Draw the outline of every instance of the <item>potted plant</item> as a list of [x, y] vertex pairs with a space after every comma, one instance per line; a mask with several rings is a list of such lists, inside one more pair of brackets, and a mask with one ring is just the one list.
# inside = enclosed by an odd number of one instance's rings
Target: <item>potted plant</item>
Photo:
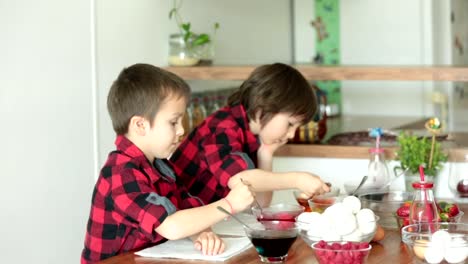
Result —
[[173, 7], [169, 12], [169, 18], [174, 19], [179, 30], [179, 33], [170, 35], [170, 38], [169, 64], [173, 66], [191, 66], [199, 64], [211, 64], [214, 54], [214, 37], [219, 26], [219, 23], [214, 23], [213, 39], [208, 33], [200, 33], [198, 34], [192, 31], [192, 27], [190, 22], [184, 22], [180, 14], [180, 10], [182, 6], [182, 1], [173, 0]]
[[[440, 142], [434, 141], [427, 137], [420, 137], [415, 135], [408, 131], [401, 131], [397, 138], [397, 142], [400, 148], [396, 152], [396, 160], [400, 160], [400, 167], [395, 167], [395, 171], [400, 170], [404, 171], [407, 179], [406, 185], [407, 189], [411, 189], [411, 179], [415, 180], [418, 179], [419, 167], [422, 164], [426, 165], [424, 171], [426, 176], [436, 176], [437, 174], [442, 168], [448, 157], [442, 150]], [[415, 174], [414, 178], [408, 177]], [[432, 152], [432, 158], [430, 157]]]

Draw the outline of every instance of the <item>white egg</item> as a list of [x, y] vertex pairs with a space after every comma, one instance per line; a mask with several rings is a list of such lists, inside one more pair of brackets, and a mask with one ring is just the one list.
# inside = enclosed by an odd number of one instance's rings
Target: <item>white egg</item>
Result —
[[349, 214], [342, 214], [339, 218], [334, 220], [336, 230], [338, 234], [342, 236], [345, 235], [351, 234], [356, 228], [357, 230], [357, 224], [356, 217], [351, 213], [347, 213]]
[[371, 234], [372, 233], [376, 230], [377, 226], [375, 221], [365, 222], [361, 220], [362, 221], [358, 221], [358, 227], [361, 232], [365, 235]]
[[468, 247], [447, 247], [445, 251], [445, 260], [449, 263], [463, 263], [464, 261], [468, 256]]
[[359, 199], [357, 197], [353, 196], [348, 196], [344, 198], [342, 202], [343, 203], [345, 207], [347, 207], [351, 210], [353, 214], [357, 214], [360, 211], [361, 207], [361, 203]]
[[359, 229], [355, 229], [352, 233], [347, 235], [343, 236], [343, 240], [348, 241], [361, 242], [361, 238], [363, 234], [362, 233]]
[[374, 212], [371, 209], [365, 208], [363, 209], [361, 209], [358, 213], [357, 211], [356, 218], [360, 221], [366, 222], [375, 221], [375, 216]]
[[302, 213], [298, 216], [297, 221], [304, 223], [307, 223], [312, 224], [316, 219], [321, 217], [321, 214], [320, 214], [316, 212], [306, 212]]
[[341, 241], [341, 236], [339, 234], [338, 235], [334, 229], [331, 229], [322, 236], [322, 240], [329, 242], [330, 241]]
[[432, 245], [432, 242], [431, 244], [427, 249], [425, 252], [424, 256], [426, 261], [431, 264], [436, 263], [440, 263], [444, 258], [444, 248], [439, 245], [437, 246]]
[[449, 244], [451, 240], [451, 236], [447, 231], [443, 230], [439, 230], [435, 232], [434, 232], [431, 237], [431, 241], [435, 244], [441, 245], [444, 247]]
[[352, 212], [350, 209], [350, 208], [344, 206], [343, 203], [339, 202], [340, 203], [336, 203], [325, 209], [325, 210], [323, 213], [323, 214], [328, 215], [334, 218], [334, 219], [338, 218], [343, 214], [352, 214]]

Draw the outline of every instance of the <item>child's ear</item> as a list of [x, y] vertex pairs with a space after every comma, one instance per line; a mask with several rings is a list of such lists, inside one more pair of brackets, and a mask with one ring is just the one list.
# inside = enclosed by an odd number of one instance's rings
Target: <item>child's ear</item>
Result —
[[144, 136], [146, 133], [146, 127], [149, 125], [145, 118], [140, 116], [134, 116], [130, 119], [129, 130], [131, 131], [137, 135], [142, 136]]

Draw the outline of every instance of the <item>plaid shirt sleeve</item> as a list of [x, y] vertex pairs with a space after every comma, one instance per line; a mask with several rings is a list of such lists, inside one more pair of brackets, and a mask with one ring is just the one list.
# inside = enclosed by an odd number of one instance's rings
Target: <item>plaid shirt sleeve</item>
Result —
[[115, 211], [120, 214], [124, 220], [134, 224], [137, 223], [141, 232], [151, 240], [155, 238], [155, 233], [154, 229], [162, 223], [168, 215], [175, 211], [175, 208], [170, 209], [172, 205], [167, 205], [168, 199], [155, 193], [153, 188], [149, 184], [147, 177], [142, 172], [135, 168], [127, 168], [121, 172], [120, 177], [114, 178], [117, 183], [112, 191], [112, 197], [115, 203]]
[[242, 147], [241, 140], [239, 140], [239, 134], [236, 130], [226, 129], [222, 131], [214, 134], [205, 140], [204, 145], [205, 156], [208, 168], [221, 186], [226, 187], [231, 176], [236, 174], [241, 171], [253, 168], [254, 164], [247, 154], [243, 152]]

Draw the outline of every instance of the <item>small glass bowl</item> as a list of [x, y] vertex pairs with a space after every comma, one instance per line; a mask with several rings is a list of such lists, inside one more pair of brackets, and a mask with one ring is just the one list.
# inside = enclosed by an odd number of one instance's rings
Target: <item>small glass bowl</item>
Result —
[[371, 242], [375, 235], [377, 231], [377, 222], [379, 221], [379, 217], [375, 214], [375, 220], [371, 222], [375, 222], [375, 226], [374, 230], [370, 233], [357, 236], [352, 235], [340, 236], [337, 240], [329, 241], [327, 240], [326, 236], [319, 236], [313, 235], [308, 231], [312, 228], [317, 228], [310, 224], [299, 221], [296, 222], [296, 226], [300, 229], [299, 234], [302, 238], [308, 245], [312, 245], [314, 243], [322, 240], [326, 242], [331, 242], [335, 241], [344, 242]]
[[366, 263], [369, 254], [372, 247], [369, 243], [365, 242], [328, 242], [320, 241], [312, 244], [311, 247], [314, 251], [315, 256], [320, 264], [331, 263], [348, 263], [344, 261], [346, 260], [351, 260], [349, 263]]
[[[397, 220], [399, 229], [401, 230], [404, 226], [406, 226], [410, 224], [409, 217], [401, 217], [395, 214], [395, 216]], [[463, 211], [459, 211], [459, 213], [455, 216], [448, 218], [448, 220], [442, 222], [451, 223], [460, 223], [461, 220], [464, 214], [464, 212]]]
[[311, 212], [315, 212], [322, 213], [329, 207], [334, 204], [343, 200], [344, 197], [338, 196], [328, 196], [320, 195], [322, 196], [317, 196], [312, 198], [308, 200], [309, 207]]
[[[299, 190], [294, 190], [293, 193], [296, 200], [300, 205], [305, 207], [305, 212], [310, 212], [312, 211], [310, 207], [309, 202], [310, 199], [302, 197], [302, 192]], [[330, 192], [326, 193], [322, 195], [315, 196], [314, 198], [322, 198], [335, 197], [339, 196], [340, 192], [340, 189], [334, 186], [331, 186], [330, 188]]]
[[262, 207], [261, 209], [257, 206], [253, 206], [251, 209], [253, 214], [259, 221], [264, 220], [294, 221], [295, 223], [295, 218], [304, 211], [305, 208], [302, 205], [283, 203], [279, 203], [277, 204], [273, 204], [267, 207]]
[[[453, 223], [440, 222], [431, 224], [427, 223], [417, 224], [413, 224], [403, 227], [401, 231], [402, 239], [415, 262], [420, 263], [466, 263], [468, 256], [468, 224], [462, 223]], [[448, 231], [449, 237], [440, 236], [440, 234], [436, 235], [439, 230]], [[438, 236], [437, 240], [434, 236]]]

